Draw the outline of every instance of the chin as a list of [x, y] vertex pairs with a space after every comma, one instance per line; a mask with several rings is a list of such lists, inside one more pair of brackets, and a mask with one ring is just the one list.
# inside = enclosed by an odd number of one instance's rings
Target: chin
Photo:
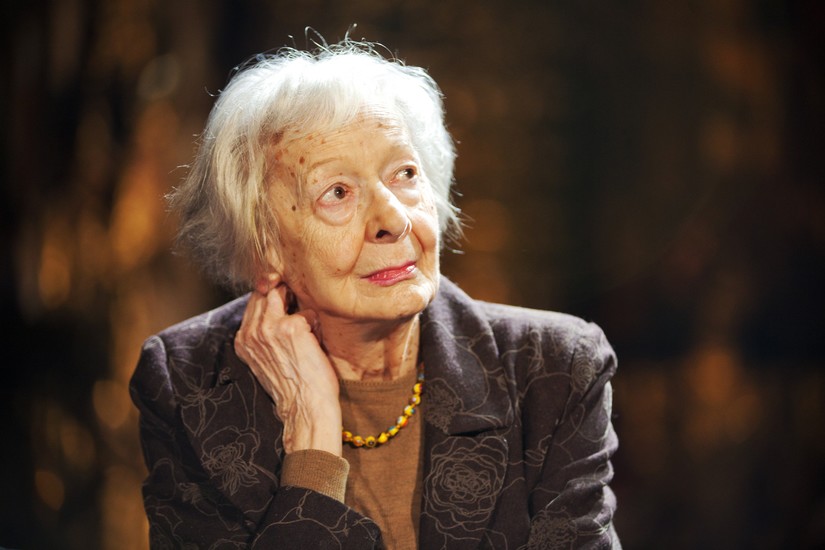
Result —
[[434, 298], [436, 294], [438, 286], [437, 282], [427, 280], [417, 284], [407, 285], [398, 289], [398, 295], [395, 302], [398, 306], [398, 310], [406, 313], [410, 315], [415, 315], [422, 312]]
[[384, 287], [378, 296], [373, 296], [371, 300], [366, 301], [363, 303], [373, 302], [375, 309], [371, 312], [365, 312], [369, 318], [371, 313], [377, 318], [392, 320], [412, 317], [422, 312], [434, 298], [438, 287], [438, 282], [430, 280], [422, 281], [405, 281], [389, 287]]

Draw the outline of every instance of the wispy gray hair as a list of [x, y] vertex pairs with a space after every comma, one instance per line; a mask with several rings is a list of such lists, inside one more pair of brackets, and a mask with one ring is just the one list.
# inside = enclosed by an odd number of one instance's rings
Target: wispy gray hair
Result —
[[220, 94], [210, 114], [194, 160], [184, 181], [169, 196], [170, 206], [180, 217], [178, 244], [189, 252], [211, 277], [237, 291], [247, 290], [266, 267], [267, 251], [278, 243], [278, 224], [267, 198], [267, 174], [275, 163], [271, 147], [286, 131], [304, 133], [333, 130], [352, 121], [367, 108], [379, 108], [388, 111], [406, 126], [414, 147], [421, 158], [423, 172], [433, 187], [442, 237], [459, 233], [458, 209], [451, 202], [455, 152], [454, 143], [445, 126], [442, 95], [436, 83], [424, 70], [381, 55], [373, 44], [347, 39], [337, 44], [325, 45], [312, 52], [286, 48], [274, 54], [260, 55], [240, 67]]

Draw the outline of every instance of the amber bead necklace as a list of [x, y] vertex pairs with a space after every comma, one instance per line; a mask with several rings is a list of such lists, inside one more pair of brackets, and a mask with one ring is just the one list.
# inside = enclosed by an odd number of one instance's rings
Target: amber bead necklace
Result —
[[401, 415], [397, 418], [396, 423], [385, 431], [376, 436], [365, 436], [355, 435], [342, 427], [342, 441], [356, 448], [373, 448], [384, 444], [397, 435], [400, 430], [406, 426], [410, 418], [416, 411], [421, 402], [421, 396], [424, 380], [424, 373], [422, 368], [417, 375], [417, 380], [412, 389], [412, 394], [409, 400], [408, 405], [404, 407]]

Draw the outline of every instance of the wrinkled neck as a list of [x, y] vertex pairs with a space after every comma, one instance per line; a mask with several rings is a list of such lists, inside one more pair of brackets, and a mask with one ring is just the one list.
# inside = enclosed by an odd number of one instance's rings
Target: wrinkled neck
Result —
[[416, 369], [418, 354], [420, 330], [419, 315], [408, 319], [376, 323], [337, 321], [330, 319], [321, 321], [321, 333], [322, 343], [339, 377], [345, 380], [394, 380]]

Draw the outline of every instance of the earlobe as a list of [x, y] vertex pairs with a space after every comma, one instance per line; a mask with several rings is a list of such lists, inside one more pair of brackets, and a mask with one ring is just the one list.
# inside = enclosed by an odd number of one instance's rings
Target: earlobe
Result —
[[266, 252], [265, 257], [265, 265], [261, 266], [259, 275], [255, 280], [255, 289], [263, 295], [283, 283], [283, 271], [280, 259], [280, 255], [270, 247]]
[[281, 274], [276, 272], [272, 272], [264, 273], [255, 280], [255, 290], [261, 294], [266, 294], [271, 290], [281, 284], [282, 280]]
[[255, 284], [255, 291], [263, 295], [274, 291], [280, 293], [286, 314], [292, 314], [300, 309], [298, 302], [297, 297], [279, 273], [274, 272], [265, 273], [256, 279]]

